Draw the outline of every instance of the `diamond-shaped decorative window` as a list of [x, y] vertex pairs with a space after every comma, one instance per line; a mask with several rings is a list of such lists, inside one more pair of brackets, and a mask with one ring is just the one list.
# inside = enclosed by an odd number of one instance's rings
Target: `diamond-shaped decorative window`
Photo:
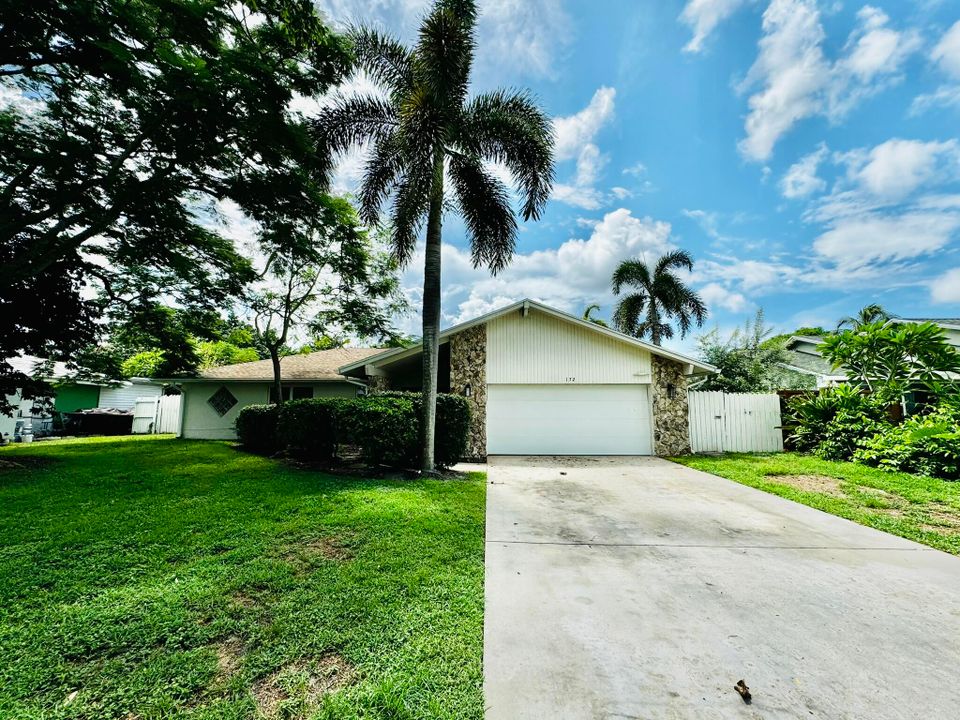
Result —
[[236, 398], [225, 386], [221, 386], [207, 401], [221, 417], [231, 410], [238, 402]]

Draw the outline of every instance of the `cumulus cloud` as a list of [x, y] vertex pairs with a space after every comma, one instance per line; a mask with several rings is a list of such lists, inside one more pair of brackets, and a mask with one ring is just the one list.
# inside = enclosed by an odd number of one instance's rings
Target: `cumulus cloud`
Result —
[[586, 107], [573, 115], [555, 118], [553, 122], [555, 137], [554, 153], [558, 161], [568, 160], [578, 157], [583, 147], [592, 142], [599, 131], [613, 116], [616, 92], [615, 88], [603, 86], [597, 90]]
[[699, 289], [698, 292], [708, 307], [718, 306], [731, 312], [741, 312], [747, 309], [749, 304], [744, 296], [740, 293], [731, 291], [718, 283], [713, 282], [706, 285]]
[[933, 302], [942, 304], [949, 303], [960, 303], [960, 268], [954, 268], [934, 279], [930, 285], [931, 298]]
[[696, 53], [703, 51], [704, 41], [721, 22], [730, 16], [746, 3], [746, 0], [689, 0], [682, 12], [679, 19], [692, 29], [693, 36], [683, 48], [685, 52]]
[[[488, 310], [528, 296], [573, 313], [581, 311], [583, 306], [592, 302], [611, 302], [610, 278], [617, 264], [628, 257], [654, 258], [674, 247], [670, 239], [671, 227], [668, 223], [633, 216], [629, 210], [621, 208], [608, 213], [589, 230], [589, 236], [569, 239], [557, 247], [518, 254], [501, 275], [491, 276], [486, 270], [473, 268], [468, 250], [448, 245], [443, 246], [444, 299], [443, 306], [445, 319], [450, 323], [460, 322]], [[403, 285], [415, 290], [422, 284], [422, 253], [413, 259], [403, 279]]]
[[945, 142], [908, 140], [894, 138], [876, 146], [864, 157], [852, 154], [849, 175], [865, 189], [879, 197], [893, 201], [906, 197], [922, 186], [938, 178], [957, 175], [959, 157], [957, 140], [950, 140]]
[[826, 181], [816, 175], [820, 164], [826, 158], [828, 150], [825, 144], [821, 143], [817, 150], [805, 156], [791, 166], [781, 181], [781, 191], [785, 197], [793, 199], [808, 196], [813, 193], [823, 191], [826, 187]]
[[920, 36], [914, 31], [898, 31], [889, 27], [889, 17], [869, 5], [860, 10], [856, 27], [850, 34], [839, 58], [832, 63], [825, 55], [822, 47], [826, 37], [815, 0], [772, 0], [763, 15], [763, 30], [757, 58], [740, 87], [740, 91], [755, 90], [748, 100], [749, 111], [745, 123], [745, 136], [738, 145], [741, 153], [750, 160], [766, 162], [778, 140], [800, 120], [821, 114], [836, 122], [862, 100], [901, 78], [900, 71], [904, 61], [920, 47]]

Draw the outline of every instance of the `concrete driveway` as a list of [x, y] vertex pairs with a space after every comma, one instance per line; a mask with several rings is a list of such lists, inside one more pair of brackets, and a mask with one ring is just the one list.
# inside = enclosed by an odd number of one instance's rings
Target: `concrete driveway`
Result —
[[[498, 458], [491, 458], [488, 469], [485, 638], [485, 690], [488, 720], [636, 718], [857, 718], [960, 718], [960, 559], [729, 481], [654, 458]], [[753, 703], [747, 706], [733, 689], [740, 678], [752, 689]]]

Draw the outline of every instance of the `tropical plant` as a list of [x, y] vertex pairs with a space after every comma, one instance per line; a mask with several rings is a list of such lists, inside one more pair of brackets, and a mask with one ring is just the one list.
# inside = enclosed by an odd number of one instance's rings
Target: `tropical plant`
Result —
[[795, 448], [802, 451], [811, 451], [828, 460], [850, 460], [861, 442], [890, 427], [886, 404], [876, 396], [864, 394], [860, 389], [846, 383], [829, 388], [825, 388], [816, 393], [794, 397], [789, 401], [786, 422], [793, 427], [790, 438]]
[[910, 392], [920, 389], [939, 395], [951, 392], [944, 382], [951, 373], [960, 373], [960, 353], [949, 343], [943, 330], [933, 323], [919, 323], [891, 324], [885, 321], [878, 321], [860, 326], [857, 330], [848, 330], [826, 337], [819, 347], [821, 354], [836, 368], [844, 368], [851, 383], [879, 396], [886, 402], [902, 402], [906, 412], [905, 396]]
[[642, 260], [634, 259], [622, 261], [613, 273], [612, 282], [614, 295], [619, 295], [625, 286], [635, 288], [636, 292], [627, 295], [618, 302], [613, 315], [614, 328], [622, 332], [640, 338], [649, 337], [653, 344], [660, 345], [663, 339], [671, 339], [674, 335], [672, 320], [678, 325], [681, 338], [686, 336], [693, 324], [701, 328], [708, 314], [706, 305], [697, 293], [686, 286], [673, 271], [683, 269], [692, 270], [694, 263], [689, 253], [683, 250], [675, 250], [660, 257], [652, 268]]
[[856, 315], [844, 317], [837, 323], [836, 332], [840, 332], [844, 330], [858, 330], [865, 326], [877, 323], [883, 323], [889, 321], [891, 316], [881, 305], [875, 303], [866, 305], [858, 311]]
[[697, 390], [713, 390], [735, 393], [767, 392], [780, 389], [812, 389], [813, 379], [782, 367], [788, 358], [782, 343], [769, 343], [768, 339], [773, 329], [765, 325], [763, 308], [757, 310], [754, 320], [746, 320], [743, 328], [736, 328], [727, 339], [722, 339], [717, 328], [700, 336], [698, 342], [700, 358], [718, 368], [721, 372], [707, 376], [703, 383], [697, 386]]
[[549, 197], [553, 179], [552, 124], [526, 92], [499, 90], [467, 97], [475, 43], [476, 8], [474, 0], [438, 0], [421, 22], [416, 44], [411, 49], [375, 30], [360, 28], [351, 33], [357, 68], [384, 90], [384, 96], [365, 95], [337, 96], [316, 116], [314, 127], [320, 144], [329, 149], [331, 168], [335, 155], [365, 143], [371, 147], [359, 196], [362, 219], [377, 223], [382, 206], [392, 197], [391, 232], [393, 252], [402, 265], [411, 261], [420, 229], [426, 222], [422, 310], [423, 346], [423, 470], [433, 471], [441, 290], [441, 228], [444, 209], [453, 206], [464, 219], [474, 266], [487, 266], [494, 274], [507, 266], [514, 251], [518, 225], [507, 186], [484, 164], [489, 161], [499, 163], [510, 172], [520, 194], [520, 214], [524, 220], [538, 219]]
[[162, 371], [166, 363], [166, 360], [164, 351], [156, 349], [138, 352], [125, 360], [121, 363], [121, 372], [124, 377], [159, 377], [163, 375]]
[[198, 368], [202, 370], [214, 367], [256, 361], [260, 359], [257, 350], [251, 347], [242, 348], [222, 340], [216, 341], [205, 341], [197, 343], [196, 350], [200, 361]]
[[582, 319], [593, 323], [603, 327], [609, 327], [608, 323], [602, 319], [593, 317], [592, 314], [595, 310], [598, 311], [602, 307], [598, 304], [591, 304], [586, 307], [582, 316]]
[[960, 406], [955, 402], [944, 402], [930, 413], [911, 416], [900, 425], [890, 426], [870, 438], [863, 440], [853, 456], [856, 461], [887, 470], [913, 473], [951, 480], [960, 479]]

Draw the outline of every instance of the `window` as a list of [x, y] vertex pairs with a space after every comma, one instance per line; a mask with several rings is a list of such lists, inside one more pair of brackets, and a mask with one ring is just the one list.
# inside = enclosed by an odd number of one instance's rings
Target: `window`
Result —
[[[307, 399], [313, 398], [314, 395], [312, 386], [283, 386], [282, 390], [283, 400], [286, 401], [290, 400]], [[270, 403], [277, 403], [277, 395], [274, 386], [270, 387]]]
[[225, 386], [221, 386], [207, 401], [221, 417], [231, 410], [238, 402], [236, 398]]

